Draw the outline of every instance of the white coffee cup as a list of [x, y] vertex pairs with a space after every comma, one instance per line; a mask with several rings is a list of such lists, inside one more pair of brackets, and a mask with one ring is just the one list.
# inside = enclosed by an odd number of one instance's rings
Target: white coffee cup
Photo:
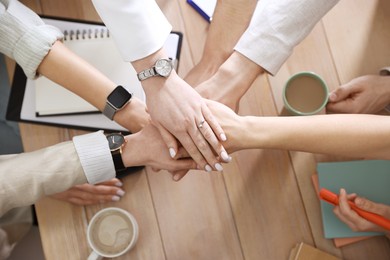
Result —
[[88, 243], [92, 250], [91, 254], [89, 255], [88, 260], [102, 259], [103, 257], [112, 258], [123, 255], [134, 247], [138, 239], [139, 227], [134, 217], [128, 212], [120, 208], [110, 207], [101, 210], [92, 217], [87, 229], [87, 237]]

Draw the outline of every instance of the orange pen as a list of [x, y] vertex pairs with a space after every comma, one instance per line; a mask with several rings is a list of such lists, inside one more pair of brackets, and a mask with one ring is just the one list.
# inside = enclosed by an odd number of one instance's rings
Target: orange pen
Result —
[[[380, 226], [386, 229], [386, 230], [390, 230], [390, 220], [382, 216], [375, 213], [363, 210], [356, 206], [352, 201], [348, 201], [349, 206], [360, 216], [367, 220]], [[319, 195], [321, 199], [336, 206], [339, 205], [339, 200], [338, 195], [324, 188], [322, 188]]]

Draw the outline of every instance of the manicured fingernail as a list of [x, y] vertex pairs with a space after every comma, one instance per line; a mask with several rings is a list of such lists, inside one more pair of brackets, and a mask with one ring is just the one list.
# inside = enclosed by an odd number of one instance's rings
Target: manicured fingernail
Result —
[[205, 169], [207, 172], [211, 172], [212, 170], [211, 166], [207, 164], [206, 163]]
[[171, 158], [174, 158], [176, 154], [176, 152], [174, 148], [169, 148], [169, 151]]
[[112, 201], [119, 201], [120, 199], [120, 197], [118, 196], [114, 196], [116, 195], [112, 196]]
[[123, 185], [123, 183], [121, 182], [117, 182], [116, 181], [115, 186], [120, 187], [124, 186]]
[[180, 174], [175, 174], [173, 177], [174, 181], [178, 181], [180, 178]]
[[126, 192], [122, 190], [118, 190], [117, 193], [118, 196], [123, 197], [125, 193]]
[[221, 135], [220, 133], [220, 138], [222, 141], [226, 141], [227, 139], [226, 135], [223, 133]]
[[223, 172], [223, 168], [221, 164], [220, 163], [216, 163], [215, 166], [216, 169], [221, 172], [222, 170]]
[[231, 157], [226, 153], [228, 152], [225, 151], [221, 152], [221, 157], [224, 161], [228, 162], [229, 161], [229, 157]]

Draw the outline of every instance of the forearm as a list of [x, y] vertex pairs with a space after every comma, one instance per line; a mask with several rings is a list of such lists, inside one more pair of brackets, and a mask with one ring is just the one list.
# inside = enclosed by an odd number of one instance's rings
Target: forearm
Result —
[[208, 32], [202, 57], [200, 62], [204, 68], [204, 66], [208, 67], [211, 66], [210, 70], [216, 71], [219, 66], [232, 54], [234, 47], [241, 36], [248, 26], [255, 8], [257, 1], [253, 0], [230, 0], [224, 1], [218, 0]]
[[[98, 70], [71, 51], [61, 42], [57, 41], [53, 46], [38, 68], [38, 72], [48, 78], [65, 88], [79, 96], [97, 108], [102, 111], [106, 103], [107, 96], [114, 90], [116, 84]], [[145, 106], [139, 99], [133, 98], [129, 105], [115, 114], [114, 120], [132, 132], [138, 131], [147, 124], [149, 117], [145, 110]]]
[[360, 157], [370, 159], [390, 159], [390, 118], [385, 116], [365, 115], [354, 115], [325, 115], [305, 117], [247, 117], [243, 118], [244, 124], [241, 129], [245, 131], [240, 135], [241, 141], [240, 148], [264, 148], [293, 150], [317, 153], [331, 154], [352, 157]]
[[[237, 52], [234, 52], [222, 65], [208, 83], [209, 84], [217, 86], [223, 86], [223, 90], [217, 91], [212, 95], [211, 95], [213, 99], [223, 103], [232, 107], [231, 101], [239, 101], [244, 94], [245, 94], [252, 84], [257, 77], [259, 75], [265, 71], [254, 62]], [[221, 94], [221, 98], [217, 97]]]
[[40, 150], [33, 152], [14, 155], [8, 155], [0, 156], [1, 173], [0, 176], [0, 216], [8, 210], [15, 207], [30, 205], [34, 203], [43, 196], [63, 191], [77, 184], [86, 183], [86, 178], [73, 145], [71, 142], [66, 142]]
[[116, 87], [115, 83], [110, 80], [95, 68], [68, 49], [65, 45], [58, 41], [53, 46], [38, 68], [38, 72], [53, 81], [81, 97], [102, 111], [105, 105], [106, 98], [112, 90]]

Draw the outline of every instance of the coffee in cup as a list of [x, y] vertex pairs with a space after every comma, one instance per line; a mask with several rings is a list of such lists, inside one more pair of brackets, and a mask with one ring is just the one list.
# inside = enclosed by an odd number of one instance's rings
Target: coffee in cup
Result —
[[133, 248], [138, 238], [138, 225], [134, 217], [128, 212], [120, 208], [110, 207], [111, 208], [106, 208], [96, 213], [92, 218], [88, 226], [87, 235], [88, 242], [93, 251], [88, 258], [88, 260], [96, 259], [100, 259], [103, 257], [107, 257], [111, 258], [121, 256]]
[[328, 101], [328, 95], [329, 91], [327, 86], [322, 78], [318, 75], [312, 72], [301, 72], [292, 76], [287, 82], [284, 87], [283, 94], [283, 99], [285, 107], [291, 114], [296, 115], [311, 115], [319, 113], [326, 105]]

